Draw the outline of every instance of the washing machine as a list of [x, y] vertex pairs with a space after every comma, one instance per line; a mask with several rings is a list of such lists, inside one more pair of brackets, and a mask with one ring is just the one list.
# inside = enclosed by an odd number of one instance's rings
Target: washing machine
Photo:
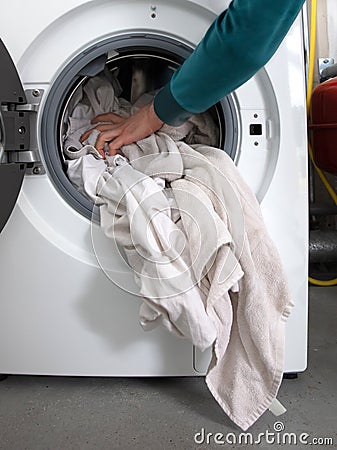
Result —
[[[203, 375], [208, 365], [211, 351], [199, 352], [188, 341], [177, 338], [160, 328], [145, 333], [138, 322], [140, 299], [107, 277], [97, 254], [110, 246], [103, 236], [97, 239], [99, 226], [92, 218], [95, 210], [92, 203], [75, 189], [66, 176], [62, 154], [62, 127], [68, 104], [78, 86], [105, 68], [119, 67], [127, 96], [135, 67], [143, 73], [146, 87], [158, 88], [166, 82], [179, 65], [192, 51], [214, 19], [230, 2], [222, 0], [159, 0], [152, 3], [144, 0], [62, 0], [46, 4], [42, 0], [28, 1], [13, 0], [1, 9], [1, 66], [0, 81], [1, 123], [1, 224], [3, 228], [0, 237], [0, 373], [87, 376], [180, 376]], [[300, 15], [271, 61], [245, 84], [211, 109], [219, 128], [219, 146], [230, 155], [260, 202], [268, 229], [280, 252], [288, 278], [295, 306], [286, 326], [285, 372], [298, 372], [306, 369], [307, 327], [307, 161], [303, 21]], [[120, 255], [109, 250], [106, 256], [115, 262], [116, 271], [125, 269], [119, 266]], [[133, 284], [132, 273], [125, 273], [127, 283]]]

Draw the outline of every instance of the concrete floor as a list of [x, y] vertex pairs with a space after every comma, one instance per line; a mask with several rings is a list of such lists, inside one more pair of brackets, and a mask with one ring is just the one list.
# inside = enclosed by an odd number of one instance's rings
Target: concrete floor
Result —
[[[222, 433], [224, 437], [218, 436], [218, 440], [223, 441], [226, 435], [228, 439], [239, 439], [240, 430], [229, 421], [208, 391], [202, 378], [137, 379], [73, 378], [11, 376], [0, 383], [0, 449], [10, 450], [101, 449], [176, 449], [185, 450], [201, 448], [205, 449], [230, 448], [309, 448], [304, 445], [274, 445], [263, 440], [261, 444], [249, 445], [221, 445], [214, 442], [199, 444], [194, 443], [194, 435], [204, 428], [207, 433]], [[277, 419], [267, 411], [249, 431], [256, 440], [259, 433], [273, 432], [274, 423], [281, 420], [287, 433], [296, 433], [298, 440], [301, 433], [309, 433], [308, 442], [315, 438], [333, 437], [334, 445], [323, 444], [319, 448], [332, 448], [337, 446], [337, 410], [336, 406], [337, 372], [337, 288], [322, 288], [310, 287], [309, 369], [294, 380], [284, 380], [278, 397], [289, 411]], [[198, 435], [200, 442], [203, 436]]]

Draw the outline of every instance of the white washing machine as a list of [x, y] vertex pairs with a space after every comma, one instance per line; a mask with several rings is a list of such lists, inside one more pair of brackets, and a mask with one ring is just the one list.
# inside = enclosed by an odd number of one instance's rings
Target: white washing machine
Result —
[[[145, 333], [137, 322], [140, 300], [118, 287], [106, 277], [97, 260], [91, 238], [91, 214], [93, 205], [74, 189], [65, 175], [61, 153], [62, 118], [68, 101], [76, 86], [106, 64], [113, 64], [146, 55], [149, 73], [155, 59], [171, 71], [191, 52], [215, 17], [230, 2], [221, 0], [197, 1], [176, 0], [149, 2], [142, 0], [66, 0], [55, 2], [10, 0], [1, 10], [0, 27], [3, 44], [1, 48], [0, 99], [2, 104], [1, 141], [5, 145], [1, 168], [1, 219], [3, 224], [12, 208], [12, 213], [0, 235], [0, 373], [105, 376], [169, 376], [205, 374], [211, 352], [198, 353], [189, 342], [177, 338], [161, 328]], [[254, 78], [218, 104], [214, 110], [221, 129], [221, 146], [229, 153], [260, 202], [268, 228], [280, 252], [288, 277], [295, 304], [286, 331], [285, 372], [298, 372], [306, 369], [307, 325], [307, 167], [304, 58], [302, 21], [299, 17], [274, 57]], [[111, 254], [118, 268], [119, 255]], [[15, 66], [23, 86], [17, 83]], [[105, 247], [104, 237], [99, 245]]]

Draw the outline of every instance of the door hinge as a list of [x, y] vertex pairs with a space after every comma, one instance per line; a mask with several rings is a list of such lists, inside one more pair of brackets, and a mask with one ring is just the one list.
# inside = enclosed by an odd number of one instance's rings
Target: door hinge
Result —
[[45, 173], [45, 171], [39, 153], [36, 133], [37, 123], [37, 114], [43, 93], [43, 90], [37, 89], [29, 89], [25, 91], [27, 100], [27, 104], [10, 104], [2, 105], [1, 115], [2, 114], [4, 133], [4, 150], [3, 163], [20, 163], [25, 164], [27, 175], [37, 175]]

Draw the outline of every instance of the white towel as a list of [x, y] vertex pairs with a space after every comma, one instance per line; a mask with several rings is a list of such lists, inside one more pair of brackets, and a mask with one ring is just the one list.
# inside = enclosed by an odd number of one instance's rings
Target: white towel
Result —
[[[138, 285], [145, 300], [140, 310], [141, 325], [147, 330], [161, 324], [178, 336], [187, 338], [202, 350], [213, 344], [213, 356], [206, 378], [208, 387], [223, 409], [235, 423], [245, 430], [267, 409], [276, 396], [283, 375], [284, 324], [292, 305], [279, 256], [265, 228], [258, 203], [230, 158], [223, 151], [204, 145], [188, 145], [180, 140], [185, 136], [191, 136], [196, 123], [203, 123], [197, 117], [177, 129], [165, 126], [157, 133], [136, 143], [122, 148], [124, 156], [108, 157], [106, 161], [96, 159], [91, 153], [79, 158], [76, 163], [70, 161], [68, 171], [70, 178], [76, 177], [76, 185], [101, 206], [101, 225], [106, 234], [124, 247], [130, 264], [134, 268]], [[86, 179], [86, 164], [91, 182], [78, 181], [78, 174]], [[207, 135], [205, 127], [200, 135]], [[97, 171], [92, 168], [96, 163]]]

